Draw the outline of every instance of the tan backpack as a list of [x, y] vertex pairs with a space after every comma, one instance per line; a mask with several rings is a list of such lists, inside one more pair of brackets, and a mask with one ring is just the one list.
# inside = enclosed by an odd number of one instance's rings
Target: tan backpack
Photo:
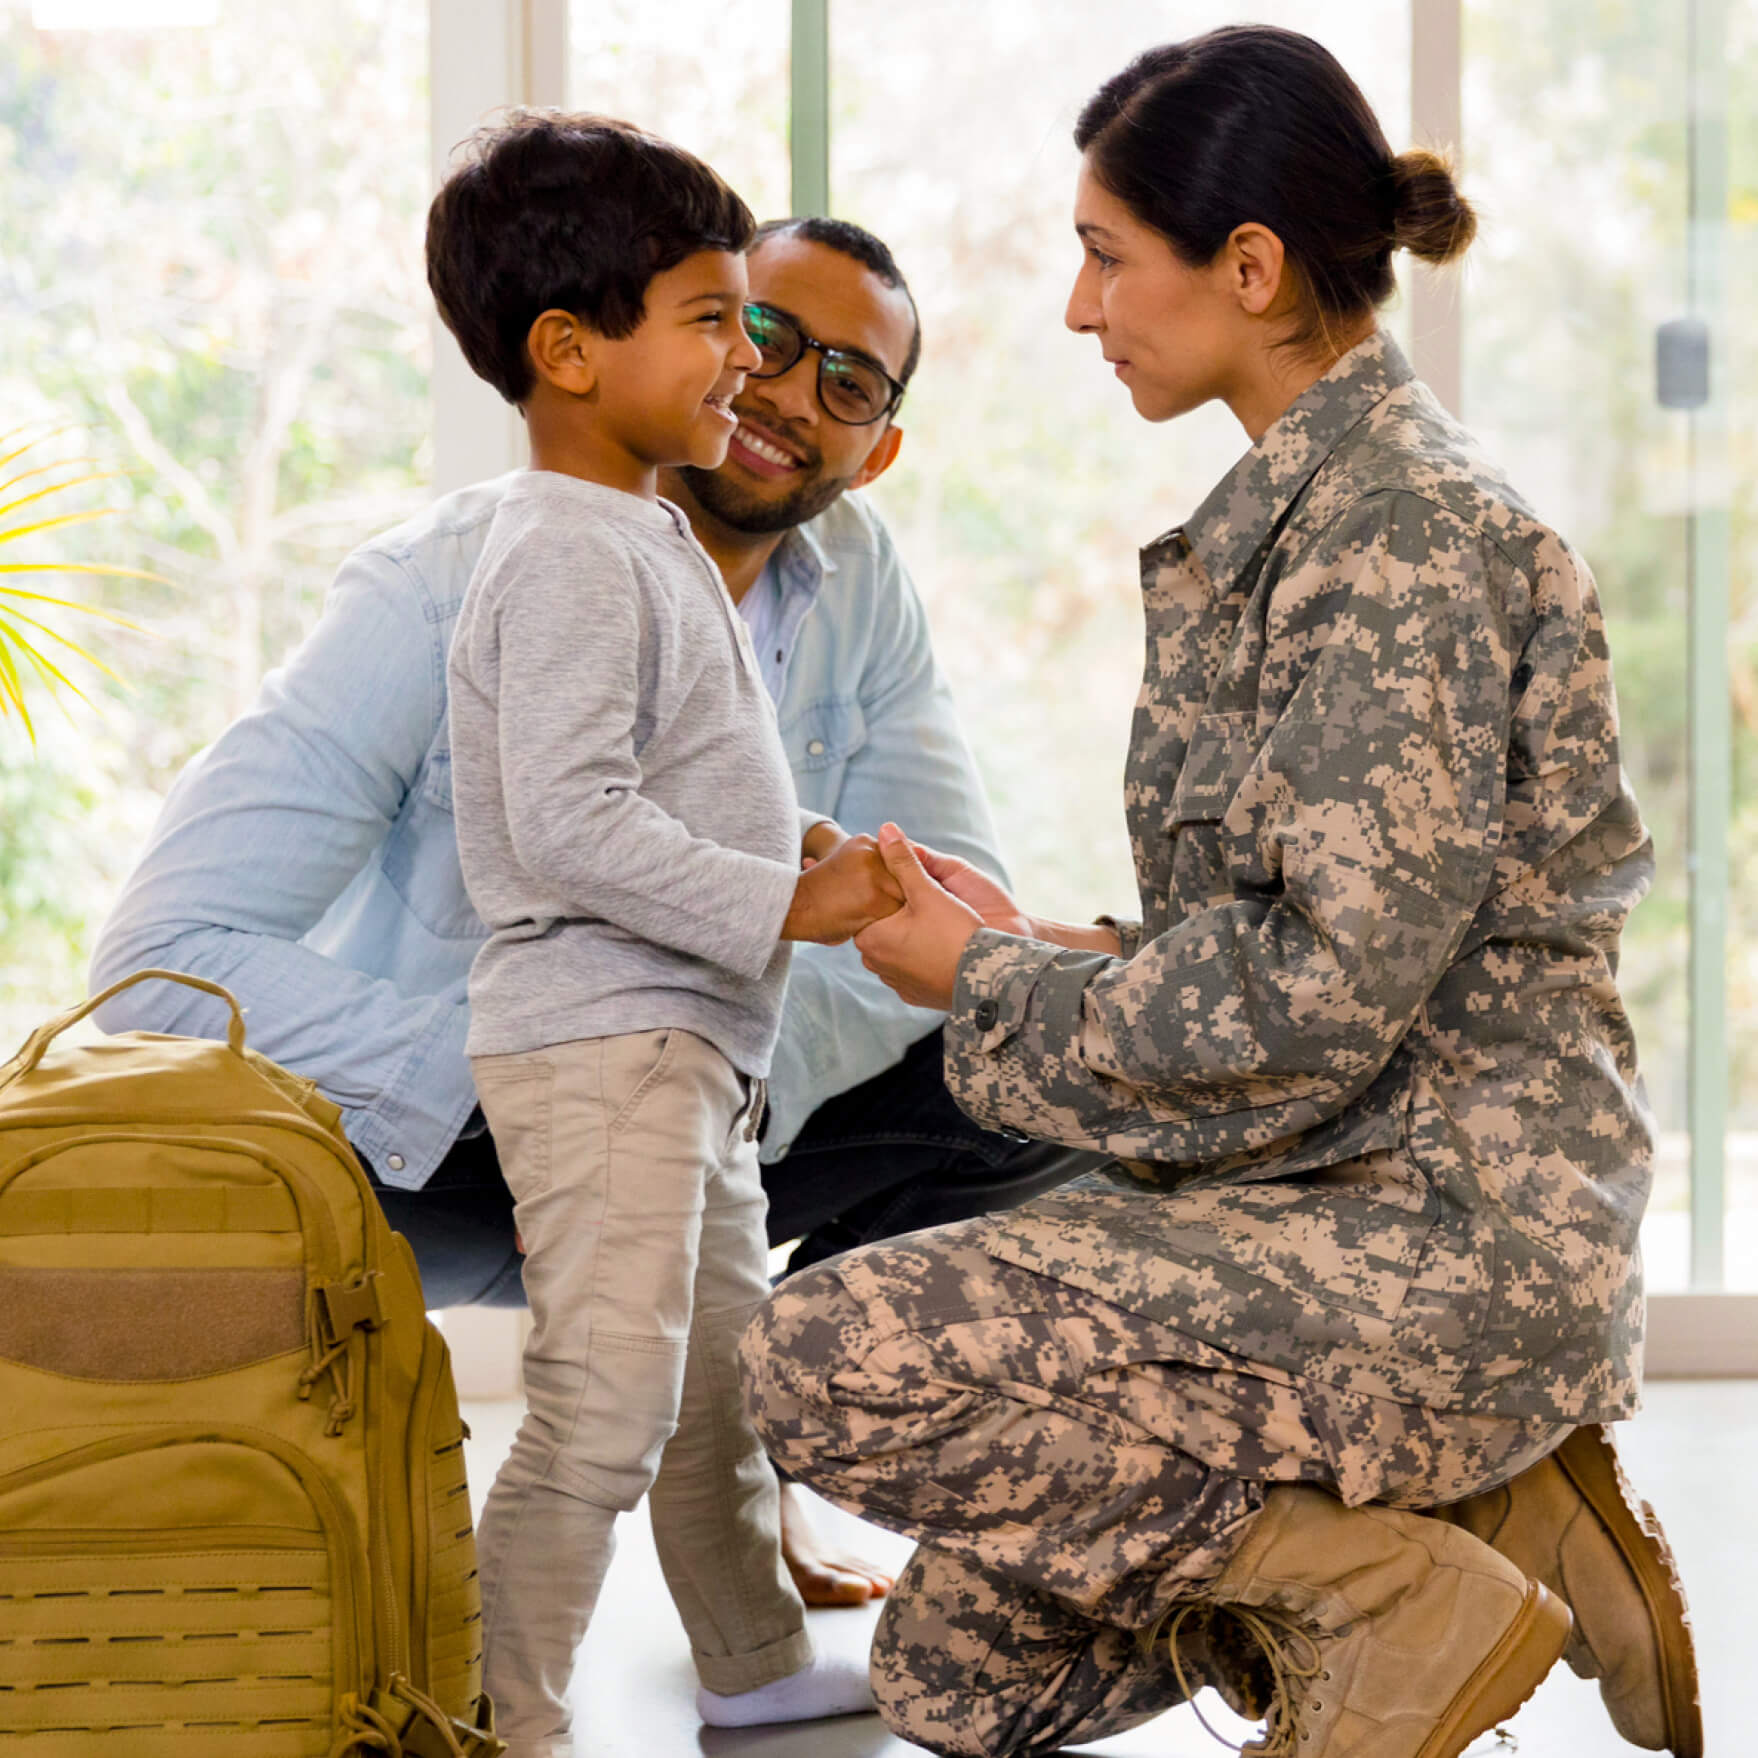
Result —
[[[225, 989], [180, 973], [144, 970], [39, 1029], [0, 1071], [0, 1752], [27, 1758], [493, 1758], [503, 1751], [481, 1683], [480, 1605], [460, 1422], [445, 1343], [426, 1317], [412, 1251], [389, 1227], [330, 1104], [311, 1085], [246, 1048], [242, 1014]], [[217, 994], [232, 1008], [227, 1043], [135, 1032], [50, 1053], [51, 1040], [120, 989], [157, 977]]]

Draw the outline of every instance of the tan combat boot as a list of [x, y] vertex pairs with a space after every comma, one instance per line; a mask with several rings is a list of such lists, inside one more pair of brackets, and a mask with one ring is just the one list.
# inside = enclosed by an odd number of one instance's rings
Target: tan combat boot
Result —
[[1203, 1597], [1244, 1624], [1261, 1641], [1276, 1677], [1276, 1697], [1264, 1739], [1244, 1749], [1260, 1758], [1457, 1758], [1474, 1739], [1514, 1713], [1549, 1672], [1569, 1635], [1567, 1606], [1460, 1527], [1389, 1507], [1348, 1508], [1327, 1492], [1304, 1486], [1277, 1486], [1220, 1577], [1206, 1588]]
[[1599, 1679], [1602, 1698], [1620, 1735], [1635, 1746], [1673, 1752], [1679, 1758], [1701, 1758], [1704, 1750], [1694, 1649], [1687, 1605], [1671, 1553], [1651, 1506], [1637, 1499], [1622, 1471], [1608, 1430], [1595, 1426], [1576, 1428], [1558, 1450], [1504, 1487], [1434, 1511], [1492, 1546], [1523, 1572], [1541, 1581], [1571, 1607], [1577, 1621], [1564, 1657], [1579, 1676]]

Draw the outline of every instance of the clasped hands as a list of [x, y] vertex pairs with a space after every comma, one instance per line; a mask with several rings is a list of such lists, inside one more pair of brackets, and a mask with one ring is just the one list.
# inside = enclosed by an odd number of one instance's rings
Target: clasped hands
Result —
[[952, 1002], [958, 959], [977, 928], [986, 926], [1030, 937], [1035, 925], [997, 882], [963, 860], [911, 842], [894, 823], [882, 826], [878, 837], [845, 835], [837, 826], [824, 823], [814, 826], [802, 847], [802, 871], [781, 937], [835, 945], [853, 938], [865, 965], [909, 1004], [945, 1010]]

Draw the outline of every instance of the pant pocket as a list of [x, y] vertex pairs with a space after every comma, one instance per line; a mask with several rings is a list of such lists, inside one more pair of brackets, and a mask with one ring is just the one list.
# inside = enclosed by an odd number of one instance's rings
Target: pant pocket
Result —
[[479, 1097], [493, 1140], [501, 1175], [518, 1203], [546, 1193], [551, 1184], [554, 1068], [547, 1059], [520, 1057], [474, 1058], [472, 1068]]
[[633, 1508], [653, 1484], [666, 1445], [677, 1430], [687, 1347], [686, 1340], [643, 1337], [601, 1330], [593, 1336], [586, 1376], [576, 1417], [555, 1464], [560, 1476], [594, 1500], [625, 1511]]
[[666, 1076], [679, 1035], [673, 1028], [606, 1039], [604, 1043], [604, 1103], [610, 1118], [609, 1133], [616, 1135], [635, 1119], [645, 1101]]

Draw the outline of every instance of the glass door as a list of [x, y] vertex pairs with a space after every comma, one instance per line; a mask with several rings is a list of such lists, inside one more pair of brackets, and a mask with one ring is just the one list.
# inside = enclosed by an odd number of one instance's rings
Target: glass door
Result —
[[1133, 905], [1134, 883], [1120, 805], [1125, 750], [1142, 661], [1137, 549], [1190, 514], [1248, 445], [1237, 423], [1220, 407], [1160, 428], [1141, 423], [1089, 339], [1067, 331], [1062, 314], [1080, 260], [1071, 217], [1078, 158], [1071, 135], [1079, 110], [1098, 85], [1146, 48], [1247, 19], [1302, 29], [1326, 43], [1360, 82], [1394, 140], [1409, 133], [1408, 0], [1364, 0], [1345, 8], [1310, 0], [1180, 4], [1134, 0], [1071, 8], [1061, 0], [990, 0], [950, 9], [934, 0], [837, 0], [830, 8], [831, 207], [886, 239], [912, 285], [923, 317], [924, 357], [901, 416], [907, 438], [897, 464], [871, 491], [930, 607], [937, 647], [992, 794], [1005, 850], [1042, 909], [1074, 920]]
[[1622, 974], [1661, 1136], [1657, 1183], [1644, 1238], [1651, 1288], [1758, 1287], [1758, 918], [1736, 879], [1758, 842], [1758, 603], [1753, 597], [1756, 328], [1724, 295], [1741, 266], [1758, 266], [1758, 136], [1744, 113], [1730, 131], [1729, 92], [1751, 91], [1758, 63], [1751, 0], [1692, 0], [1677, 7], [1597, 6], [1578, 0], [1469, 0], [1464, 12], [1463, 105], [1466, 183], [1483, 216], [1464, 286], [1463, 416], [1545, 517], [1589, 559], [1605, 602], [1623, 724], [1624, 758], [1656, 841], [1657, 881], [1626, 935]]

